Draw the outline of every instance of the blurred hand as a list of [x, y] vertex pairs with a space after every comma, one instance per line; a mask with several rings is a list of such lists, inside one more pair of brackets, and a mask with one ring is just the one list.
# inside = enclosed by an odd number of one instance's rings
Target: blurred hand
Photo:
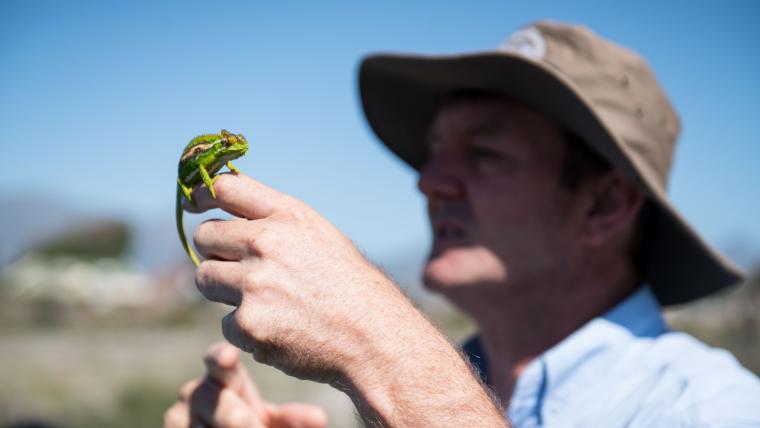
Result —
[[229, 344], [222, 342], [210, 346], [204, 358], [208, 373], [205, 377], [192, 380], [182, 386], [177, 402], [166, 411], [164, 417], [164, 428], [194, 428], [198, 427], [231, 428], [322, 428], [326, 426], [327, 418], [323, 410], [316, 406], [294, 403], [278, 405], [262, 400], [255, 386], [239, 361], [238, 350]]
[[197, 206], [186, 205], [185, 209], [197, 212], [220, 208], [240, 218], [206, 221], [195, 230], [194, 239], [197, 249], [205, 258], [196, 271], [196, 283], [201, 293], [209, 300], [236, 306], [222, 321], [223, 333], [229, 342], [254, 356], [257, 361], [276, 367], [288, 374], [341, 387], [350, 383], [348, 372], [361, 370], [360, 366], [378, 355], [376, 343], [390, 354], [400, 337], [399, 331], [409, 331], [409, 324], [427, 323], [388, 278], [364, 258], [351, 242], [330, 223], [302, 202], [268, 187], [242, 174], [222, 174], [215, 183], [216, 200], [204, 189], [195, 193]]

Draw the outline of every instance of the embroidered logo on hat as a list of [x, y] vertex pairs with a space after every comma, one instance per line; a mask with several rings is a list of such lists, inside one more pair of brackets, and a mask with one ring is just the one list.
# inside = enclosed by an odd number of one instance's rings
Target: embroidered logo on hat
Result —
[[500, 50], [519, 54], [534, 60], [542, 60], [546, 53], [546, 44], [544, 39], [538, 29], [533, 26], [529, 26], [512, 33], [507, 39], [503, 41], [499, 47]]

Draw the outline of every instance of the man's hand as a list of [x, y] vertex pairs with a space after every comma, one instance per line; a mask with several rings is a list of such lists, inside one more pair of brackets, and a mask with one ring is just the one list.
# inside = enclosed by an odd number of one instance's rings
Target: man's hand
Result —
[[336, 385], [345, 384], [352, 364], [368, 360], [373, 356], [370, 348], [375, 339], [390, 338], [384, 329], [414, 317], [417, 312], [390, 280], [363, 257], [350, 241], [331, 224], [304, 203], [265, 186], [244, 175], [223, 174], [215, 183], [216, 198], [211, 198], [206, 190], [197, 192], [196, 207], [185, 207], [197, 211], [220, 208], [240, 218], [226, 221], [216, 220], [201, 223], [194, 235], [195, 246], [206, 259], [196, 271], [196, 283], [201, 293], [209, 300], [236, 306], [222, 321], [224, 337], [232, 344], [253, 355], [257, 361], [276, 367], [293, 376]]
[[207, 369], [207, 375], [203, 378], [192, 380], [182, 386], [178, 401], [165, 412], [164, 419], [164, 428], [192, 428], [196, 427], [233, 428], [322, 428], [326, 426], [327, 419], [323, 410], [316, 406], [294, 403], [278, 405], [262, 400], [255, 386], [242, 365], [239, 364], [237, 349], [226, 343], [218, 343], [209, 347], [204, 359]]
[[365, 421], [380, 426], [503, 426], [503, 418], [458, 353], [386, 276], [364, 258], [351, 242], [331, 224], [304, 203], [261, 184], [242, 174], [222, 174], [214, 184], [216, 198], [211, 198], [207, 190], [195, 192], [197, 206], [184, 205], [185, 209], [196, 213], [219, 207], [238, 219], [206, 221], [197, 228], [194, 237], [196, 247], [205, 258], [196, 271], [196, 283], [201, 293], [209, 300], [236, 306], [222, 321], [223, 334], [230, 343], [252, 354], [257, 361], [273, 366], [290, 375], [329, 384], [349, 394]]

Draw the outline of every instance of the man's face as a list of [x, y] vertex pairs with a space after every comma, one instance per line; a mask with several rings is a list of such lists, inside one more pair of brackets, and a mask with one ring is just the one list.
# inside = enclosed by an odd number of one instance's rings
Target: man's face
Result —
[[429, 132], [431, 159], [421, 171], [418, 186], [426, 197], [433, 234], [432, 250], [424, 271], [424, 281], [427, 287], [454, 296], [457, 291], [473, 290], [477, 285], [511, 292], [533, 287], [549, 276], [567, 272], [566, 264], [570, 261], [580, 212], [571, 192], [560, 186], [560, 174], [565, 145], [560, 129], [544, 116], [519, 105], [503, 99], [473, 99], [453, 102], [445, 105], [437, 114]]

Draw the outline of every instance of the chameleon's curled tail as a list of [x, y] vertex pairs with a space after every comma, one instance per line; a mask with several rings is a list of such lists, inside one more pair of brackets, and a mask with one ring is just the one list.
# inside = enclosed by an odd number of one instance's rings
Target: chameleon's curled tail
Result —
[[179, 185], [177, 186], [176, 205], [176, 210], [175, 212], [177, 229], [182, 245], [195, 266], [199, 266], [200, 262], [197, 254], [196, 254], [186, 238], [183, 223], [183, 215], [182, 202], [183, 192]]

